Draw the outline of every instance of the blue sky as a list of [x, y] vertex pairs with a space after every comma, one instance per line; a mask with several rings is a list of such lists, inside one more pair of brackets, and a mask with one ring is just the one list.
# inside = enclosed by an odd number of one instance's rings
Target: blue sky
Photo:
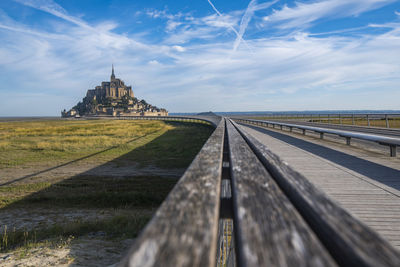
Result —
[[400, 109], [400, 1], [388, 0], [342, 0], [256, 1], [198, 0], [194, 1], [128, 0], [0, 0], [0, 116], [29, 116], [58, 115], [61, 109], [70, 108], [83, 98], [87, 90], [109, 79], [112, 62], [115, 66], [116, 75], [132, 86], [136, 97], [173, 112], [287, 110]]

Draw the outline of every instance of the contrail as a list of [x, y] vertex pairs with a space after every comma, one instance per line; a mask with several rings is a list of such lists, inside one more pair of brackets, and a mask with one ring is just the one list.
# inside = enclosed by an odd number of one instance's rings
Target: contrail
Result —
[[247, 27], [249, 22], [250, 22], [252, 15], [253, 17], [254, 11], [255, 11], [253, 7], [257, 4], [257, 0], [251, 0], [241, 20], [239, 31], [238, 35], [234, 43], [233, 50], [234, 51], [236, 51], [241, 41], [242, 39], [243, 41], [243, 36]]
[[208, 2], [216, 13], [220, 16], [222, 16], [222, 15], [216, 8], [210, 0], [207, 0]]
[[255, 11], [262, 9], [265, 9], [269, 7], [279, 1], [279, 0], [272, 1], [268, 3], [264, 3], [259, 5], [257, 5], [257, 0], [251, 0], [243, 16], [241, 21], [238, 35], [234, 43], [233, 50], [235, 52], [243, 39], [243, 36], [252, 17]]
[[[244, 42], [250, 51], [252, 51], [252, 50], [249, 46], [247, 42], [242, 38], [235, 28], [230, 25], [229, 24], [229, 28], [237, 35], [237, 39], [239, 39], [239, 40]], [[216, 13], [220, 16], [222, 17], [222, 15], [213, 4], [211, 1], [212, 0], [207, 0], [208, 2]]]

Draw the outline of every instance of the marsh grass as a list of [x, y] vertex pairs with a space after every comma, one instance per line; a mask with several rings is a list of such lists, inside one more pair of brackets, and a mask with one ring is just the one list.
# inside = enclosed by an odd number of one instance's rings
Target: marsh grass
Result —
[[194, 151], [198, 151], [211, 133], [212, 129], [211, 125], [192, 123], [181, 123], [153, 121], [94, 120], [80, 121], [56, 121], [9, 122], [0, 123], [0, 168], [10, 168], [29, 164], [42, 163], [48, 164], [70, 160], [74, 160], [100, 152], [99, 159], [110, 160], [132, 151], [130, 160], [134, 160], [145, 165], [152, 163], [161, 167], [172, 168], [186, 167], [192, 161]]
[[162, 168], [184, 168], [188, 166], [196, 155], [212, 132], [213, 128], [209, 125], [193, 123], [184, 123], [186, 124], [172, 122], [168, 124], [173, 127], [175, 127], [163, 135], [144, 145], [130, 152], [126, 158], [133, 161], [138, 162], [143, 166], [153, 165]]
[[178, 179], [174, 178], [151, 176], [138, 176], [118, 178], [95, 176], [78, 176], [53, 184], [43, 183], [24, 185], [14, 185], [5, 187], [1, 187], [0, 208], [30, 207], [31, 206], [47, 207], [107, 208], [156, 207], [160, 205], [175, 184]]
[[176, 183], [178, 178], [150, 175], [139, 175], [112, 176], [102, 175], [101, 170], [109, 167], [113, 169], [122, 166], [144, 167], [165, 169], [172, 168], [186, 168], [201, 148], [213, 130], [211, 126], [205, 124], [152, 121], [119, 121], [115, 120], [71, 121], [48, 121], [14, 122], [0, 123], [0, 168], [22, 168], [44, 162], [51, 166], [74, 162], [90, 155], [95, 167], [87, 173], [82, 173], [63, 180], [47, 177], [45, 173], [40, 174], [40, 182], [33, 179], [25, 180], [17, 179], [18, 182], [0, 186], [0, 207], [4, 212], [21, 209], [27, 210], [61, 208], [66, 208], [75, 210], [88, 209], [99, 211], [110, 208], [119, 212], [115, 217], [86, 221], [78, 220], [25, 230], [16, 230], [10, 226], [0, 225], [0, 229], [5, 230], [0, 233], [1, 251], [7, 251], [20, 248], [21, 253], [25, 253], [30, 248], [40, 245], [64, 244], [73, 238], [97, 232], [105, 233], [106, 238], [134, 238], [148, 221], [152, 214], [163, 201]]
[[[9, 122], [0, 122], [0, 168], [9, 167], [13, 167], [29, 163], [72, 159], [90, 154], [109, 147], [120, 146], [120, 149], [133, 149], [131, 141], [143, 137], [142, 143], [150, 142], [167, 131], [173, 129], [173, 127], [161, 121], [130, 121], [110, 120], [64, 121], [56, 120], [54, 121]], [[139, 141], [134, 143], [139, 146], [142, 145]]]
[[118, 238], [123, 239], [132, 238], [136, 237], [141, 230], [151, 218], [151, 214], [138, 212], [127, 215], [121, 215], [106, 219], [93, 221], [88, 221], [78, 220], [64, 224], [56, 224], [49, 227], [36, 229], [28, 231], [26, 230], [10, 230], [3, 226], [4, 230], [0, 235], [0, 251], [3, 252], [11, 250], [17, 247], [21, 247], [28, 248], [36, 246], [45, 240], [50, 240], [53, 245], [59, 245], [69, 239], [70, 240], [84, 235], [91, 234], [94, 236], [100, 235], [108, 239], [114, 239]]

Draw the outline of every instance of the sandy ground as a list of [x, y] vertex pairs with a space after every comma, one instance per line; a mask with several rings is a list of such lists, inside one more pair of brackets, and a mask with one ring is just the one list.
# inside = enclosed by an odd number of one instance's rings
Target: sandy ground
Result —
[[25, 230], [29, 231], [34, 228], [43, 227], [75, 221], [88, 221], [101, 220], [114, 217], [116, 215], [120, 215], [123, 211], [112, 209], [86, 209], [60, 208], [45, 209], [43, 208], [30, 208], [29, 210], [21, 208], [14, 208], [12, 209], [6, 209], [0, 210], [0, 231], [3, 232], [5, 224], [9, 231], [17, 230]]
[[127, 251], [134, 240], [132, 239], [128, 239], [120, 241], [111, 241], [99, 239], [98, 237], [93, 237], [88, 236], [69, 241], [68, 245], [56, 247], [42, 246], [28, 250], [30, 251], [18, 250], [8, 253], [0, 253], [0, 266], [8, 267], [15, 266], [98, 266], [115, 266], [120, 260], [122, 255]]
[[101, 161], [95, 163], [92, 161], [83, 160], [78, 162], [68, 163], [47, 164], [45, 163], [32, 165], [28, 165], [14, 168], [8, 168], [0, 169], [0, 185], [35, 182], [56, 182], [62, 180], [67, 179], [79, 174], [92, 175], [97, 176], [99, 175], [117, 177], [147, 175], [151, 175], [167, 177], [180, 177], [184, 173], [185, 169], [163, 169], [152, 166], [139, 167], [139, 164], [130, 163], [125, 165], [125, 164], [110, 162], [105, 163]]
[[[0, 253], [0, 266], [113, 266], [120, 261], [126, 251], [132, 243], [133, 239], [121, 240], [107, 240], [101, 232], [75, 238], [61, 246], [55, 247], [49, 242], [29, 249], [21, 248], [5, 253]], [[73, 177], [79, 174], [120, 177], [142, 175], [151, 175], [179, 177], [183, 174], [184, 169], [165, 169], [149, 166], [142, 168], [134, 164], [125, 164], [110, 162], [105, 164], [101, 159], [97, 162], [90, 160], [84, 160], [70, 163], [42, 164], [12, 168], [0, 169], [0, 185], [12, 185], [42, 182], [56, 182]], [[100, 220], [112, 217], [126, 211], [111, 209], [94, 209], [54, 208], [33, 208], [25, 209], [21, 207], [0, 209], [0, 231], [4, 231], [5, 224], [10, 232], [13, 228], [29, 230], [38, 227], [42, 227], [79, 220], [86, 221]]]

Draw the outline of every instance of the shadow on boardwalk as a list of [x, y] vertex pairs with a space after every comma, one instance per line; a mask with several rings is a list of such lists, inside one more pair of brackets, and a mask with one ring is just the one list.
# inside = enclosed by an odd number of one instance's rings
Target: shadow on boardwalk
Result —
[[248, 127], [277, 139], [323, 158], [361, 174], [372, 179], [400, 191], [400, 171], [392, 168], [388, 167], [363, 159], [329, 148], [281, 133], [250, 125], [245, 125]]

